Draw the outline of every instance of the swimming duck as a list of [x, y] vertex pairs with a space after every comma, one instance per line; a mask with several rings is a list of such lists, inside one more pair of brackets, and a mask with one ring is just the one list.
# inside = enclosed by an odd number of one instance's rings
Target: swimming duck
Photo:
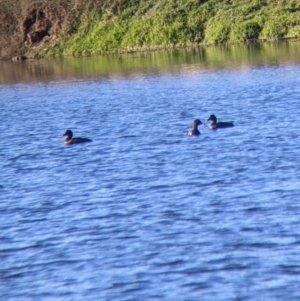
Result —
[[202, 123], [199, 119], [195, 119], [193, 122], [193, 128], [188, 131], [187, 134], [187, 135], [192, 136], [194, 135], [197, 136], [201, 134], [199, 130], [198, 131], [198, 126], [202, 124]]
[[93, 141], [87, 138], [83, 138], [79, 137], [73, 138], [73, 134], [71, 130], [67, 129], [69, 130], [66, 130], [64, 134], [63, 135], [63, 136], [67, 136], [68, 137], [64, 140], [64, 144], [69, 145], [73, 144], [77, 144], [89, 142]]
[[207, 120], [208, 121], [212, 121], [212, 122], [209, 127], [211, 128], [209, 129], [216, 129], [223, 128], [232, 127], [234, 126], [233, 122], [217, 122], [217, 118], [216, 116], [212, 114]]

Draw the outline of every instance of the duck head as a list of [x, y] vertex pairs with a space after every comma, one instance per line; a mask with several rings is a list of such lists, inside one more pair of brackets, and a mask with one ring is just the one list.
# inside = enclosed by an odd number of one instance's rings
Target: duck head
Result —
[[215, 115], [213, 113], [212, 116], [211, 114], [207, 120], [208, 121], [212, 121], [213, 123], [217, 123], [217, 119]]
[[194, 128], [196, 128], [203, 123], [198, 119], [195, 119], [193, 123]]
[[63, 136], [67, 136], [68, 139], [70, 139], [74, 136], [73, 135], [72, 131], [68, 129], [69, 130], [66, 130], [64, 134], [63, 135]]

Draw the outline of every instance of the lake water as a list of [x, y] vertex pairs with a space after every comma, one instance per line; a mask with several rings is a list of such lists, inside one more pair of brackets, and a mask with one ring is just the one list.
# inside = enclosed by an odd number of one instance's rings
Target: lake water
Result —
[[[298, 124], [300, 113], [300, 42], [277, 43], [189, 50], [92, 58], [26, 61], [21, 63], [0, 62], [0, 135], [1, 139], [0, 224], [0, 300], [115, 300], [300, 300], [300, 141]], [[62, 134], [68, 128], [72, 129], [75, 135], [91, 138], [93, 143], [65, 147]], [[211, 131], [206, 120], [213, 112], [221, 120], [235, 121], [235, 128]], [[197, 117], [205, 124], [199, 127], [202, 136], [190, 137], [185, 134]]]

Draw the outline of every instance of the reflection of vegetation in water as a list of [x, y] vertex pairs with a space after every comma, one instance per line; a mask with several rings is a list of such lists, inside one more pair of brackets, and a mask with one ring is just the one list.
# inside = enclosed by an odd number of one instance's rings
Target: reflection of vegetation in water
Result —
[[300, 49], [300, 42], [279, 42], [275, 43], [265, 43], [246, 45], [239, 45], [216, 47], [202, 47], [198, 48], [146, 53], [141, 53], [103, 56], [77, 59], [68, 58], [64, 60], [66, 70], [70, 69], [77, 70], [87, 74], [89, 73], [107, 75], [122, 75], [139, 73], [158, 72], [162, 73], [173, 72], [178, 69], [181, 73], [183, 66], [185, 70], [209, 70], [213, 71], [225, 68], [228, 69], [238, 69], [250, 66], [262, 66], [268, 64], [273, 64], [279, 61], [290, 63], [300, 63], [300, 58], [298, 54]]
[[108, 55], [96, 57], [90, 57], [76, 58], [72, 57], [49, 60], [29, 60], [19, 64], [8, 61], [0, 61], [0, 83], [31, 82], [39, 81], [44, 82], [79, 79], [115, 79], [127, 77], [135, 77], [151, 75], [161, 75], [169, 73], [198, 73], [210, 71], [215, 71], [224, 69], [229, 70], [246, 70], [255, 66], [260, 66], [284, 64], [300, 64], [300, 59], [299, 55], [300, 47], [300, 42], [291, 42], [264, 43], [258, 44], [225, 46], [219, 47], [204, 47], [189, 49], [173, 50], [157, 52], [114, 55]]
[[229, 42], [243, 42], [248, 39], [291, 37], [300, 36], [300, 4], [299, 0], [276, 1], [272, 0], [249, 0], [245, 1], [233, 0], [118, 0], [114, 1], [106, 0], [53, 0], [49, 1], [41, 0], [0, 0], [1, 4], [0, 17], [0, 57], [9, 53], [8, 47], [15, 48], [15, 52], [27, 51], [30, 56], [42, 56], [73, 55], [77, 56], [94, 55], [110, 52], [145, 50], [186, 46], [198, 44], [217, 44]]

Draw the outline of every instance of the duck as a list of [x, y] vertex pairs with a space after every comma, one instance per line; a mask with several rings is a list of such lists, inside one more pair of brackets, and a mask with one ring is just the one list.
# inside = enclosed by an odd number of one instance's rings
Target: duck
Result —
[[63, 135], [63, 136], [67, 136], [67, 137], [64, 141], [64, 143], [65, 145], [78, 144], [89, 142], [91, 142], [93, 141], [87, 138], [83, 138], [79, 137], [73, 138], [73, 132], [71, 130], [67, 129]]
[[189, 136], [199, 136], [201, 134], [199, 130], [198, 131], [198, 126], [202, 124], [202, 123], [199, 119], [195, 119], [193, 122], [193, 128], [188, 131], [187, 134]]
[[211, 114], [207, 120], [207, 121], [211, 121], [213, 122], [209, 125], [210, 129], [214, 129], [213, 130], [221, 128], [233, 127], [234, 126], [233, 122], [229, 121], [231, 122], [217, 122], [217, 118], [216, 116], [212, 114], [212, 116]]

